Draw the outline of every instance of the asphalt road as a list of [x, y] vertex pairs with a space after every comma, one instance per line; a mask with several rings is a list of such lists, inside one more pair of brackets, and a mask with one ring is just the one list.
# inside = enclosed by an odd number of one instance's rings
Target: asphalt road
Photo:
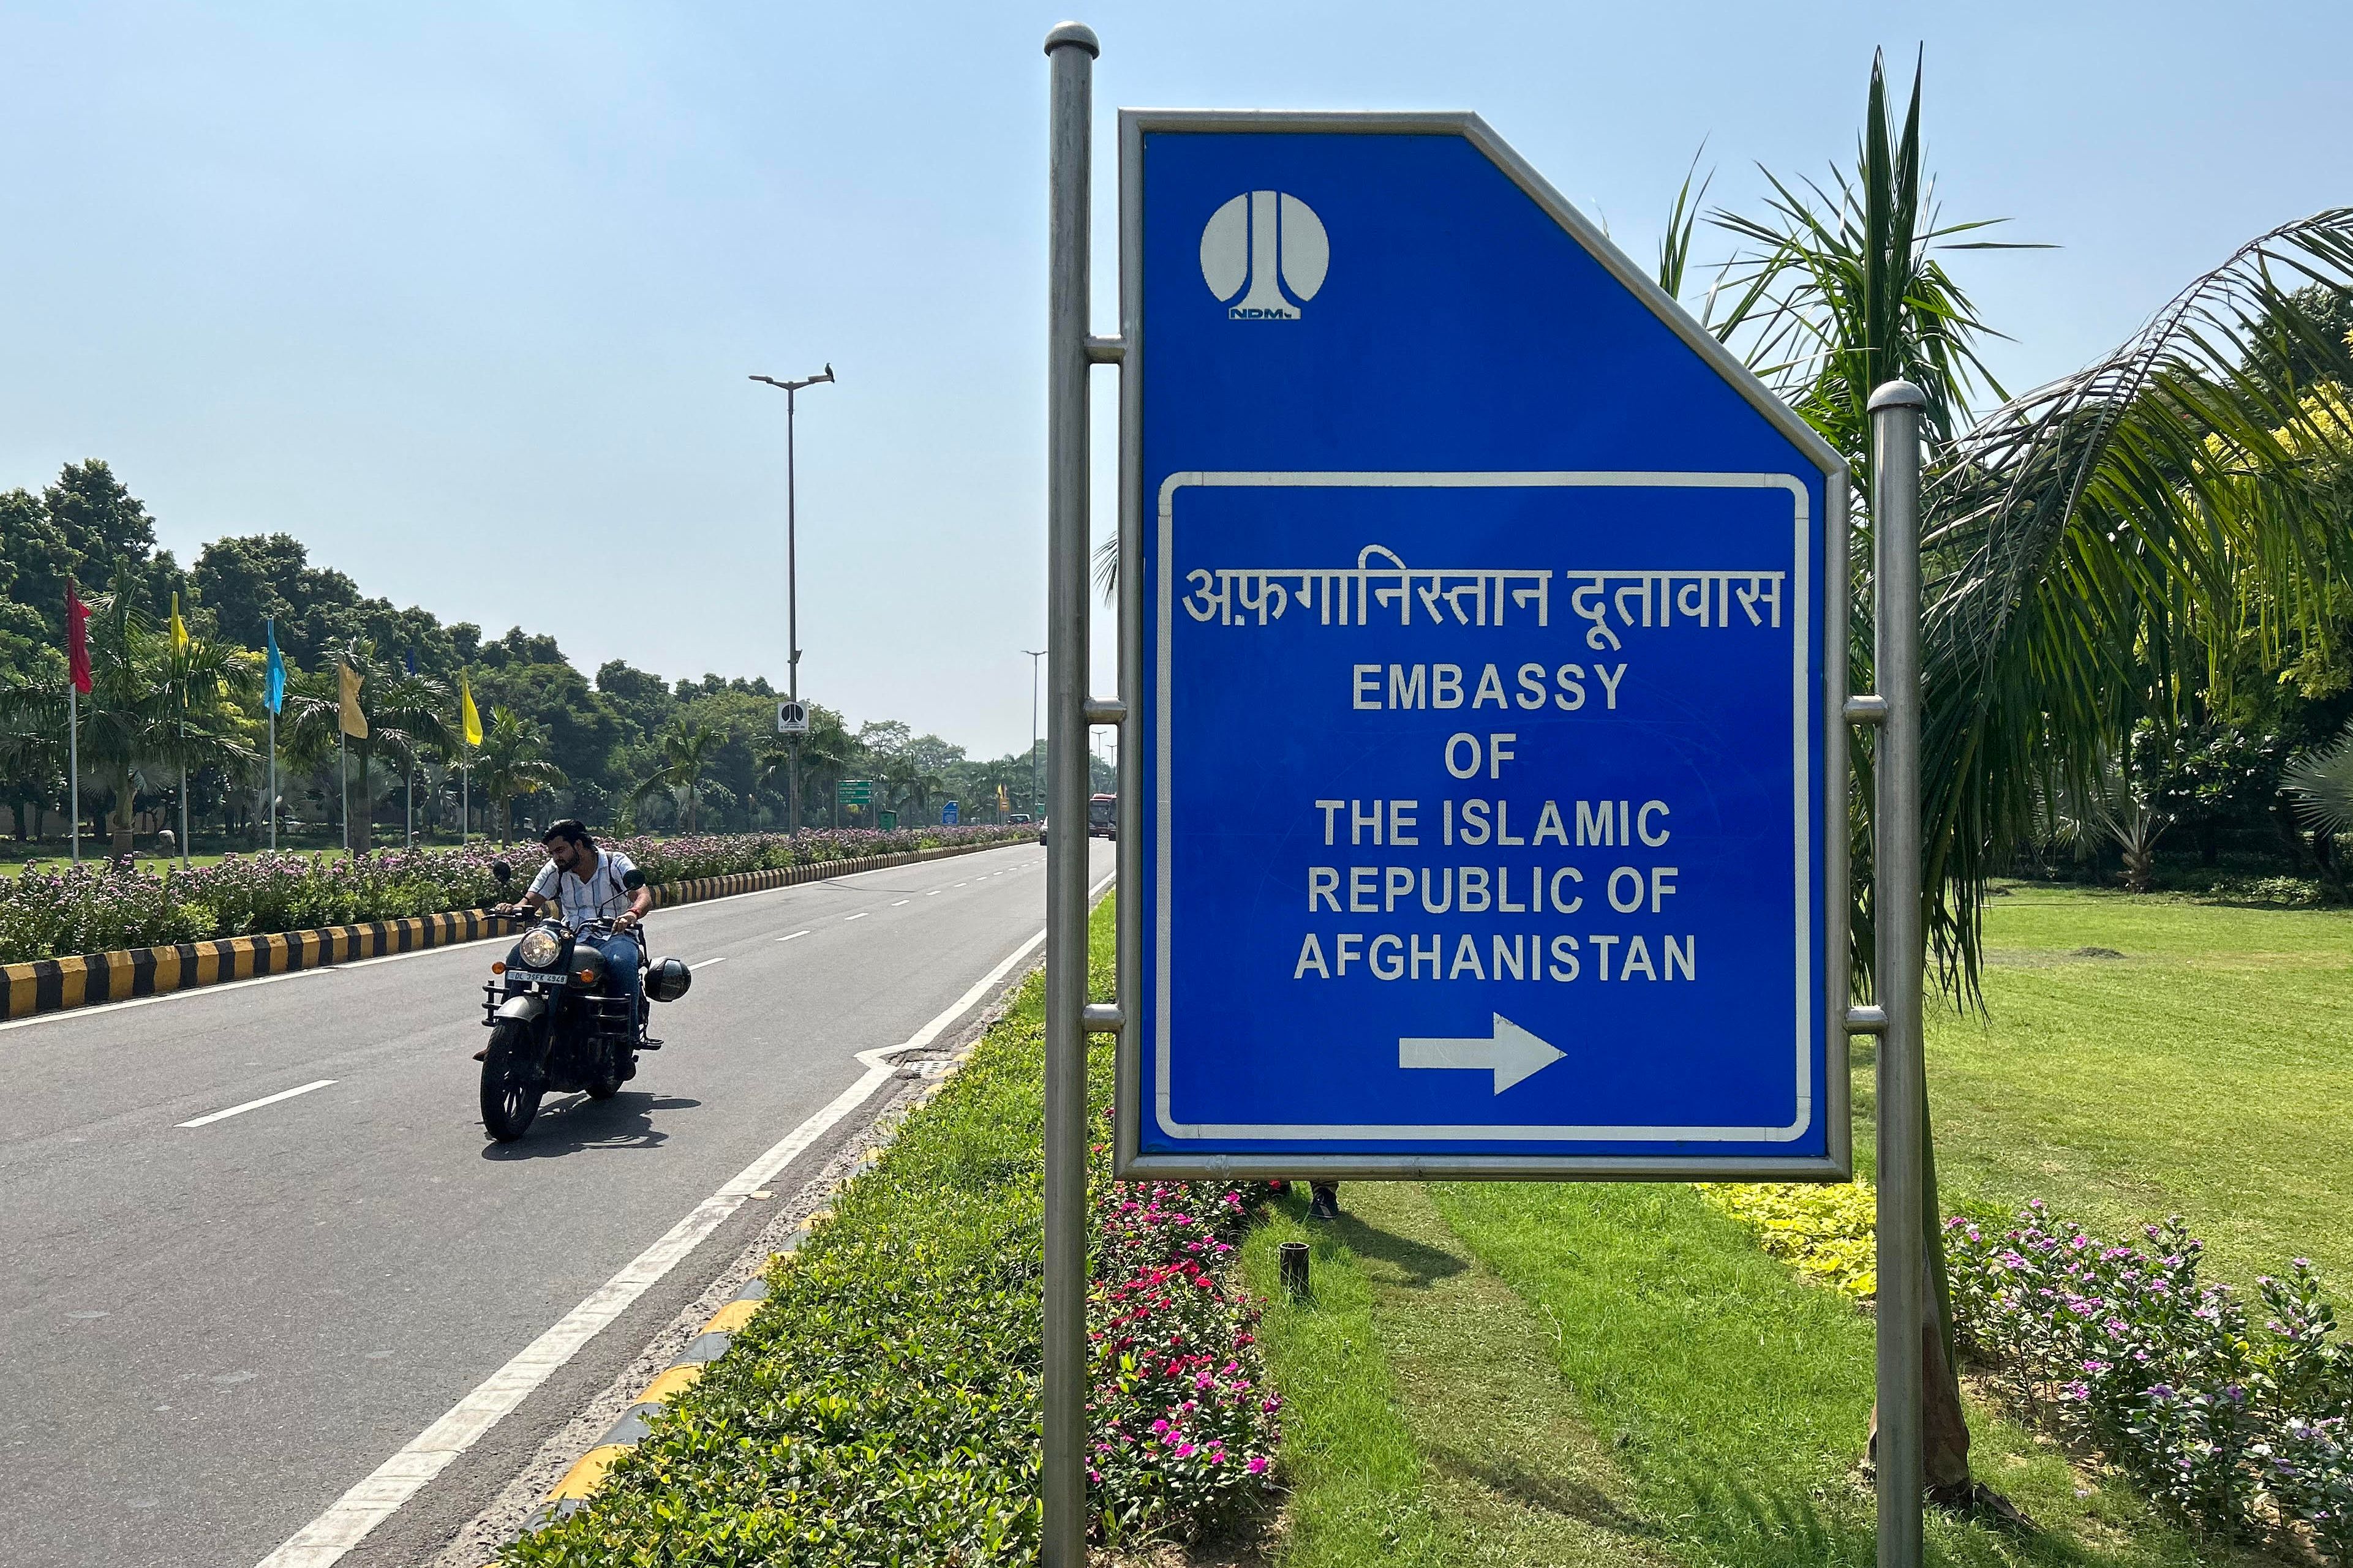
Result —
[[[905, 1041], [1039, 930], [1043, 917], [1044, 849], [1026, 845], [657, 913], [650, 946], [696, 964], [691, 996], [654, 1015], [667, 1045], [611, 1102], [555, 1099], [519, 1144], [487, 1143], [477, 1110], [480, 986], [501, 946], [476, 943], [1, 1028], [0, 1376], [13, 1415], [0, 1439], [0, 1563], [252, 1568], [806, 1119], [860, 1079], [854, 1052]], [[758, 1228], [762, 1205], [749, 1203], [545, 1384], [343, 1560], [350, 1565], [413, 1561], [438, 1547]], [[323, 1079], [332, 1084], [194, 1127], [180, 1124]], [[776, 1184], [823, 1162], [822, 1142]], [[1097, 844], [1093, 879], [1110, 872], [1110, 846]]]

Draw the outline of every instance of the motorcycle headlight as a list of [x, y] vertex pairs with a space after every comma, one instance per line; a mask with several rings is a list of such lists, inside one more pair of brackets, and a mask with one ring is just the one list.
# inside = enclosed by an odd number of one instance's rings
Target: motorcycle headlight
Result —
[[547, 969], [555, 966], [561, 956], [563, 944], [555, 935], [544, 928], [536, 928], [525, 935], [519, 943], [518, 955], [524, 965], [535, 969]]

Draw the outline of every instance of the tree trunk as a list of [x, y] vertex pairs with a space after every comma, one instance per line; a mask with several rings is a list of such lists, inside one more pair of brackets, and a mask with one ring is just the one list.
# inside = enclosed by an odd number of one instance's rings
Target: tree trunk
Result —
[[[1923, 1483], [1931, 1501], [1950, 1507], [1967, 1503], [1978, 1496], [1969, 1464], [1970, 1439], [1958, 1384], [1951, 1326], [1952, 1317], [1931, 1120], [1924, 1086], [1922, 1112], [1923, 1147], [1923, 1207], [1917, 1222], [1924, 1227], [1924, 1292], [1929, 1318], [1919, 1325], [1923, 1363]], [[1873, 1405], [1868, 1450], [1876, 1458], [1877, 1409]]]
[[120, 864], [128, 865], [134, 851], [133, 815], [135, 808], [130, 769], [124, 768], [118, 771], [114, 783], [115, 805], [111, 840], [111, 858]]
[[370, 747], [359, 745], [352, 747], [352, 773], [349, 828], [351, 851], [355, 856], [368, 854], [372, 847], [373, 811], [369, 762]]

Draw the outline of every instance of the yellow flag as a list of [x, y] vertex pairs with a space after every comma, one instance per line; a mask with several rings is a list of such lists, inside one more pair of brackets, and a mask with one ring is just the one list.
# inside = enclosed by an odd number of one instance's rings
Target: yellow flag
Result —
[[470, 746], [479, 746], [482, 743], [483, 732], [480, 715], [470, 693], [470, 686], [465, 676], [461, 671], [460, 683], [460, 724], [464, 743]]
[[1009, 802], [1006, 786], [1001, 783], [997, 787], [997, 804], [1000, 811], [1009, 809]]
[[169, 630], [171, 644], [175, 652], [185, 653], [190, 644], [191, 638], [180, 612], [178, 596], [175, 591], [172, 595]]
[[369, 733], [369, 726], [359, 706], [359, 693], [364, 679], [347, 664], [339, 664], [340, 693], [339, 728], [343, 734], [353, 739], [365, 739]]

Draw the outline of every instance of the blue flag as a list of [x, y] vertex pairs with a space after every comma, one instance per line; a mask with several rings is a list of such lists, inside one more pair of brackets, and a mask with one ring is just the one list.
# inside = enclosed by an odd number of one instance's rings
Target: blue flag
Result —
[[268, 708], [273, 713], [281, 711], [286, 682], [286, 666], [274, 637], [274, 617], [266, 620], [266, 634], [267, 653], [265, 701]]
[[416, 676], [417, 672], [417, 659], [413, 649], [404, 651], [404, 661], [406, 672], [410, 677]]

